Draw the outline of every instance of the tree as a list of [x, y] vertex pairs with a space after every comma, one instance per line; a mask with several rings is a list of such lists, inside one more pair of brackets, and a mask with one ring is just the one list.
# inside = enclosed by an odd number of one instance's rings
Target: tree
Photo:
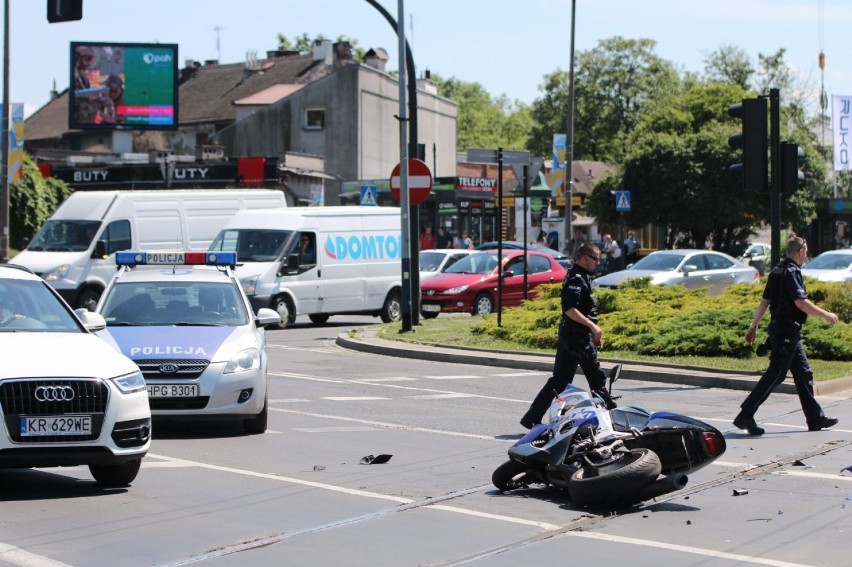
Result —
[[[575, 64], [575, 85], [574, 154], [576, 159], [590, 159], [618, 164], [627, 152], [627, 138], [639, 121], [648, 102], [670, 93], [680, 85], [675, 66], [653, 53], [657, 42], [650, 39], [629, 39], [614, 37], [599, 41], [595, 49], [578, 52]], [[533, 103], [532, 115], [537, 124], [527, 145], [534, 154], [547, 155], [551, 154], [552, 134], [566, 131], [569, 85], [568, 73], [558, 70], [546, 76], [542, 88], [544, 96]]]
[[[315, 44], [326, 39], [324, 35], [320, 34], [311, 39], [305, 32], [298, 36], [292, 41], [284, 35], [279, 33], [277, 37], [278, 41], [278, 49], [285, 51], [297, 51], [302, 54], [308, 53], [312, 51]], [[359, 40], [345, 35], [340, 35], [335, 42], [348, 42], [352, 53], [352, 59], [362, 64], [365, 60], [366, 50], [359, 46]]]
[[53, 178], [44, 179], [34, 160], [29, 155], [25, 153], [23, 165], [23, 179], [18, 183], [10, 186], [10, 246], [19, 247], [24, 239], [30, 240], [49, 217], [67, 196], [71, 194], [72, 190], [67, 184], [60, 180]]
[[457, 132], [457, 147], [460, 151], [473, 147], [487, 148], [524, 149], [533, 125], [529, 107], [517, 101], [511, 101], [504, 95], [493, 99], [481, 84], [466, 82], [453, 77], [446, 80], [433, 73], [430, 78], [438, 85], [438, 94], [458, 103]]
[[715, 51], [706, 56], [704, 60], [704, 80], [708, 82], [719, 82], [738, 85], [745, 91], [749, 90], [749, 85], [755, 70], [747, 53], [741, 48], [730, 45], [724, 44]]

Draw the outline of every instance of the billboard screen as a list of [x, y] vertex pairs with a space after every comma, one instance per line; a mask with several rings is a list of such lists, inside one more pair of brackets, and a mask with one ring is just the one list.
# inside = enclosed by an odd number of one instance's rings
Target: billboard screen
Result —
[[178, 119], [177, 59], [178, 55], [178, 44], [153, 44], [86, 42], [71, 42], [71, 74], [69, 108], [69, 127], [73, 129], [177, 129]]

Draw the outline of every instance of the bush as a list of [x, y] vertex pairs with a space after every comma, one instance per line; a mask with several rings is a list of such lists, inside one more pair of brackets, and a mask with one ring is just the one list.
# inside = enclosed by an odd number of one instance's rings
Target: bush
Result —
[[[631, 351], [639, 354], [667, 356], [684, 355], [747, 358], [756, 356], [752, 348], [745, 344], [744, 338], [764, 289], [763, 285], [741, 284], [729, 287], [720, 295], [710, 297], [704, 289], [688, 290], [680, 286], [653, 286], [647, 281], [633, 281], [616, 289], [596, 289], [601, 326], [604, 331], [604, 346], [600, 351]], [[561, 317], [561, 283], [537, 287], [537, 297], [517, 308], [505, 310], [502, 316], [502, 326], [497, 328], [495, 315], [489, 316], [474, 327], [474, 332], [511, 340], [532, 348], [547, 350], [556, 348]], [[811, 300], [828, 310], [838, 314], [842, 322], [833, 326], [818, 318], [810, 317], [805, 327], [805, 348], [813, 359], [844, 361], [852, 360], [852, 284], [809, 281], [807, 285]], [[765, 336], [770, 316], [767, 312], [758, 334]]]

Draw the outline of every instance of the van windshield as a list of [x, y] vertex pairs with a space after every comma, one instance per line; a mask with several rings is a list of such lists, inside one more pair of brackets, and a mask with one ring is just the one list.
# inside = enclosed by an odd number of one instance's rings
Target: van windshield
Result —
[[97, 221], [67, 220], [47, 220], [26, 249], [30, 251], [85, 251], [90, 248], [92, 241], [97, 233], [101, 223]]
[[292, 231], [268, 229], [224, 229], [217, 236], [209, 248], [210, 251], [219, 251], [236, 252], [238, 262], [268, 262], [275, 261], [280, 258], [285, 244], [291, 235]]

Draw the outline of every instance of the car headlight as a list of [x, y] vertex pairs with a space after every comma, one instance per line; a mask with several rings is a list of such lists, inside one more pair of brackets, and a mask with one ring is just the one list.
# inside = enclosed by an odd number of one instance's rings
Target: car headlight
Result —
[[58, 266], [49, 272], [45, 274], [43, 279], [46, 281], [56, 281], [64, 279], [67, 275], [70, 268], [70, 264], [63, 264]]
[[258, 349], [254, 348], [249, 348], [238, 353], [229, 360], [224, 369], [224, 374], [246, 371], [259, 368], [260, 366], [260, 353]]
[[448, 289], [445, 293], [448, 294], [456, 294], [461, 293], [468, 289], [469, 285], [465, 284], [466, 285], [463, 285]]
[[244, 291], [248, 295], [254, 295], [256, 292], [256, 286], [259, 275], [255, 275], [254, 276], [248, 277], [241, 280], [240, 283]]
[[113, 378], [112, 380], [123, 393], [128, 394], [144, 390], [146, 386], [143, 376], [139, 370], [130, 374]]

